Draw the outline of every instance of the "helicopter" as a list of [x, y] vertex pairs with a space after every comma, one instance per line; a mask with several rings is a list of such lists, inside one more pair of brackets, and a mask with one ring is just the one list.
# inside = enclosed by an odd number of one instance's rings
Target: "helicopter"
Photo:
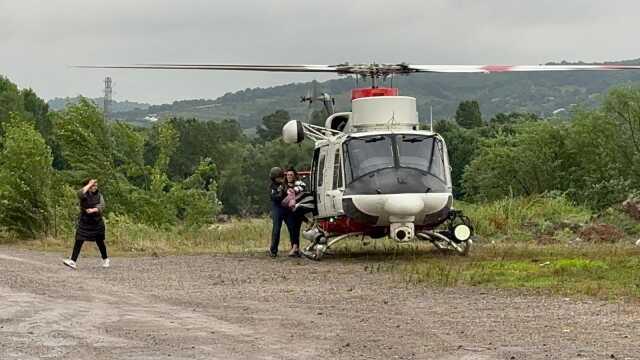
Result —
[[336, 65], [235, 65], [213, 64], [147, 64], [120, 66], [80, 66], [87, 68], [190, 70], [214, 70], [333, 73], [371, 80], [370, 87], [352, 89], [351, 94], [351, 112], [335, 112], [333, 99], [327, 94], [303, 97], [303, 101], [322, 101], [328, 114], [323, 127], [297, 120], [288, 121], [282, 128], [282, 138], [287, 143], [299, 143], [309, 138], [315, 143], [310, 174], [310, 192], [300, 198], [294, 211], [309, 219], [311, 224], [302, 236], [310, 242], [302, 251], [305, 256], [319, 261], [333, 245], [350, 237], [390, 238], [400, 243], [427, 241], [440, 250], [467, 255], [473, 242], [474, 228], [470, 219], [453, 206], [452, 177], [445, 140], [432, 129], [421, 130], [415, 97], [400, 96], [398, 87], [379, 87], [380, 82], [397, 75], [408, 75], [418, 73], [487, 73], [555, 71], [592, 71], [639, 70], [640, 66], [608, 64], [596, 65], [451, 65], [369, 64], [343, 64]]

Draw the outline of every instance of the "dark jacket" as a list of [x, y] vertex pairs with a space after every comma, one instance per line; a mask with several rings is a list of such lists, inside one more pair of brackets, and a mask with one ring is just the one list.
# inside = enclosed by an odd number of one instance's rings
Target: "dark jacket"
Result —
[[[89, 192], [83, 193], [79, 190], [78, 194], [80, 205], [80, 213], [76, 230], [76, 240], [88, 241], [105, 240], [105, 227], [102, 215], [105, 205], [104, 199], [98, 190], [94, 193]], [[91, 208], [96, 208], [100, 211], [87, 215], [86, 210]]]
[[284, 184], [280, 184], [272, 181], [270, 188], [270, 197], [273, 204], [277, 204], [279, 206], [284, 198], [286, 197], [286, 187]]

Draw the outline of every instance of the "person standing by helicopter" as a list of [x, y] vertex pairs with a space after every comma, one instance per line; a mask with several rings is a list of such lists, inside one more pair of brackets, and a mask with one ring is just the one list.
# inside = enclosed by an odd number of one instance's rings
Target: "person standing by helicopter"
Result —
[[80, 208], [80, 214], [77, 222], [75, 242], [71, 258], [63, 260], [63, 263], [73, 269], [77, 267], [76, 262], [83, 244], [86, 241], [95, 241], [98, 247], [103, 261], [102, 267], [110, 267], [110, 262], [105, 244], [105, 225], [102, 217], [105, 206], [104, 198], [98, 189], [98, 181], [94, 179], [89, 179], [83, 182], [84, 186], [78, 191], [78, 195]]
[[286, 195], [286, 190], [283, 170], [279, 167], [273, 167], [270, 171], [270, 177], [271, 181], [270, 190], [272, 224], [272, 230], [271, 243], [268, 252], [269, 256], [273, 257], [277, 256], [281, 230], [283, 221], [286, 219], [286, 209], [282, 206], [282, 202]]
[[299, 247], [300, 243], [300, 232], [303, 220], [301, 216], [294, 211], [297, 200], [304, 192], [306, 187], [306, 184], [298, 179], [298, 175], [294, 168], [292, 167], [287, 170], [285, 174], [287, 195], [283, 201], [282, 204], [286, 211], [286, 216], [285, 220], [290, 237], [291, 245], [291, 249], [288, 256], [293, 257], [300, 257], [301, 255]]

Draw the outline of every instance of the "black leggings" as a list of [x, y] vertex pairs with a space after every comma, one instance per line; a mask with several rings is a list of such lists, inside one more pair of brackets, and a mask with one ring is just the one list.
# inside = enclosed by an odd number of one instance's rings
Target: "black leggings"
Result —
[[292, 248], [294, 245], [299, 246], [300, 242], [300, 234], [302, 223], [302, 218], [298, 215], [290, 211], [286, 216], [285, 221], [286, 226], [289, 233]]
[[[84, 242], [84, 240], [80, 240], [76, 239], [75, 242], [72, 255], [71, 260], [76, 261], [79, 255], [81, 249]], [[101, 254], [102, 259], [106, 259], [108, 258], [107, 251], [104, 241], [105, 240], [96, 240], [95, 242], [98, 247]]]

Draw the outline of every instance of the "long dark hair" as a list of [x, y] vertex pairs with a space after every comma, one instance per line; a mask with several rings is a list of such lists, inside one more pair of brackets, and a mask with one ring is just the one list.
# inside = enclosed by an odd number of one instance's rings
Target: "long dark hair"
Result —
[[288, 181], [286, 177], [286, 173], [291, 172], [293, 172], [295, 177], [294, 182], [298, 180], [299, 178], [299, 176], [297, 172], [293, 166], [292, 166], [288, 168], [287, 169], [285, 172], [285, 180], [288, 184]]

